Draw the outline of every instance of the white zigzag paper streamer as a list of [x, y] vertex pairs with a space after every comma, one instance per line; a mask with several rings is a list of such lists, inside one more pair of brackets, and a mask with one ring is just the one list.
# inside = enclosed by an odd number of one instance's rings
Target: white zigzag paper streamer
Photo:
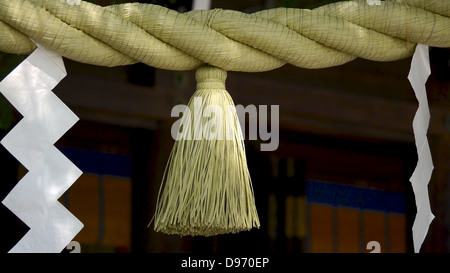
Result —
[[418, 157], [418, 162], [415, 170], [410, 179], [415, 197], [417, 212], [415, 220], [412, 228], [414, 248], [415, 252], [418, 253], [427, 234], [429, 226], [434, 218], [431, 209], [428, 192], [428, 186], [434, 167], [432, 161], [431, 153], [427, 138], [427, 132], [429, 124], [430, 116], [426, 90], [426, 83], [428, 78], [431, 73], [428, 46], [419, 44], [413, 56], [411, 67], [408, 78], [414, 90], [419, 106], [413, 121], [413, 128]]
[[82, 228], [83, 224], [68, 211], [58, 200], [65, 191], [81, 176], [82, 172], [55, 147], [54, 143], [79, 120], [64, 103], [59, 100], [51, 90], [67, 75], [62, 57], [38, 45], [37, 49], [0, 83], [0, 91], [21, 114], [23, 118], [4, 138], [1, 143], [28, 171], [3, 201], [3, 204], [19, 217], [30, 229], [24, 236], [9, 252], [24, 253], [57, 253], [62, 251]]

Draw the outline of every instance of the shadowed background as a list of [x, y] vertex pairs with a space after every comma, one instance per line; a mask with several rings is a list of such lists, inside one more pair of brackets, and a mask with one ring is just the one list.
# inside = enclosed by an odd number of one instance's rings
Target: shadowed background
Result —
[[[418, 104], [407, 78], [411, 59], [382, 63], [358, 59], [342, 66], [316, 70], [303, 69], [289, 65], [265, 73], [247, 73], [229, 72], [226, 85], [236, 105], [280, 105], [280, 146], [275, 152], [259, 151], [261, 140], [245, 140], [247, 158], [255, 192], [256, 203], [262, 228], [236, 234], [207, 237], [178, 237], [154, 232], [148, 225], [155, 211], [157, 195], [166, 163], [174, 142], [169, 131], [176, 118], [169, 117], [172, 106], [186, 104], [195, 90], [195, 71], [179, 72], [159, 70], [142, 64], [111, 68], [92, 66], [65, 60], [68, 75], [53, 92], [81, 118], [79, 122], [56, 143], [57, 147], [83, 171], [83, 175], [60, 200], [86, 227], [73, 239], [81, 243], [81, 252], [198, 252], [202, 253], [253, 252], [299, 253], [310, 252], [370, 252], [366, 248], [368, 241], [379, 241], [382, 252], [413, 252], [411, 229], [416, 210], [409, 180], [417, 160], [412, 129], [412, 121]], [[435, 215], [421, 252], [449, 252], [450, 206], [450, 150], [449, 49], [430, 48], [432, 72], [427, 85], [431, 114], [429, 138], [435, 168], [429, 186], [432, 211]], [[302, 8], [314, 8], [334, 1], [263, 1], [227, 1], [212, 1], [212, 7], [252, 12], [278, 6]], [[5, 206], [0, 206], [2, 221], [0, 247], [6, 253], [28, 229]], [[4, 198], [26, 171], [5, 149], [0, 147], [3, 174], [0, 199]], [[21, 118], [5, 99], [1, 97], [1, 128], [3, 137]], [[1, 54], [1, 80], [25, 57]], [[190, 9], [191, 1], [146, 1], [183, 12]], [[102, 5], [126, 2], [105, 0], [92, 2]]]

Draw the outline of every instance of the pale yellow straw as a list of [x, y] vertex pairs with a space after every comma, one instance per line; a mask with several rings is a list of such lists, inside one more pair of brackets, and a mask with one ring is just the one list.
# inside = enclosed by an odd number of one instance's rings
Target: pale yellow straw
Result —
[[[181, 123], [184, 127], [179, 135], [171, 153], [164, 179], [164, 189], [158, 199], [157, 210], [155, 216], [155, 230], [171, 234], [209, 236], [224, 233], [233, 233], [259, 227], [259, 221], [255, 205], [252, 184], [247, 166], [244, 143], [241, 129], [232, 98], [225, 89], [226, 71], [214, 67], [206, 66], [198, 69], [196, 76], [198, 84], [197, 90], [188, 104], [189, 112], [185, 112]], [[215, 107], [216, 111], [205, 114], [207, 107]], [[200, 122], [195, 122], [196, 114], [201, 114]], [[194, 103], [201, 100], [201, 104]], [[208, 127], [208, 123], [215, 126]], [[195, 133], [200, 134], [194, 138]], [[200, 109], [194, 108], [200, 105]]]

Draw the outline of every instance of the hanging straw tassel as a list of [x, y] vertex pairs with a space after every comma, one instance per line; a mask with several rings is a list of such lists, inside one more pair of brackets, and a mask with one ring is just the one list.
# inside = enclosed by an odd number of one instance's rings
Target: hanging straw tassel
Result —
[[170, 234], [210, 236], [227, 233], [234, 233], [251, 229], [260, 225], [254, 201], [254, 195], [251, 180], [247, 166], [243, 137], [233, 100], [225, 89], [226, 71], [215, 67], [205, 66], [198, 69], [196, 74], [197, 84], [197, 90], [191, 99], [183, 115], [177, 137], [167, 165], [163, 180], [164, 190], [159, 192], [155, 217], [155, 230]]

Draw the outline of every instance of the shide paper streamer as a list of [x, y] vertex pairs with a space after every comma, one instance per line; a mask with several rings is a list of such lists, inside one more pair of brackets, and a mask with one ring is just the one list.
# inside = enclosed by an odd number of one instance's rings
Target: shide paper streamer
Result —
[[57, 253], [62, 251], [82, 228], [83, 224], [68, 211], [57, 199], [81, 176], [82, 172], [55, 147], [54, 143], [63, 135], [78, 121], [78, 117], [51, 91], [67, 75], [62, 57], [56, 53], [37, 45], [37, 49], [0, 83], [0, 91], [18, 111], [22, 114], [23, 118], [0, 143], [29, 171], [3, 200], [3, 204], [19, 217], [30, 229], [24, 236], [9, 252], [14, 253]]
[[428, 184], [430, 180], [434, 166], [433, 166], [431, 154], [427, 138], [427, 132], [430, 118], [430, 114], [425, 85], [430, 74], [431, 74], [428, 46], [424, 45], [418, 44], [412, 59], [411, 67], [408, 78], [414, 90], [419, 106], [413, 121], [413, 129], [418, 157], [418, 162], [410, 180], [415, 197], [417, 212], [415, 220], [412, 228], [414, 248], [415, 252], [418, 253], [426, 236], [430, 224], [434, 218], [434, 216], [431, 211], [430, 203], [428, 193]]

